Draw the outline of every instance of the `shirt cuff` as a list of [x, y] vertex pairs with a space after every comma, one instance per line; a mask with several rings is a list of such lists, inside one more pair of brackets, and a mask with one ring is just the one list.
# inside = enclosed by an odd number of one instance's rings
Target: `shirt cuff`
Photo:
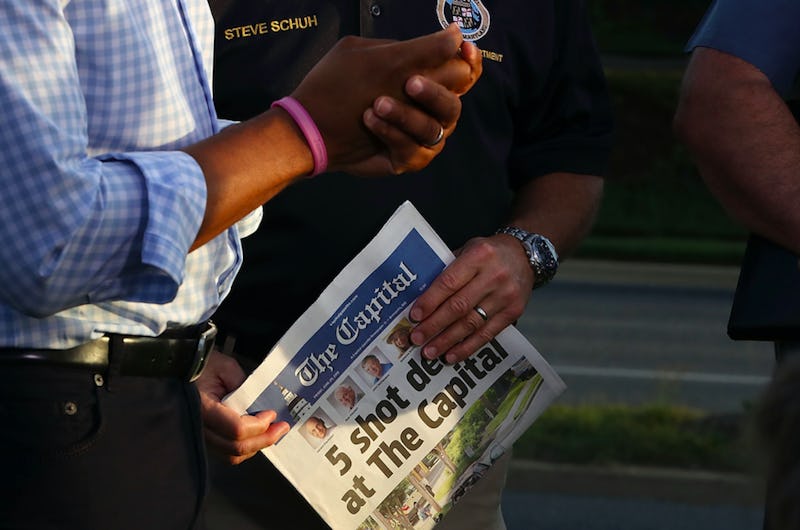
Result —
[[107, 158], [128, 161], [136, 166], [143, 176], [146, 196], [146, 219], [142, 242], [141, 263], [159, 270], [171, 278], [177, 286], [184, 282], [185, 264], [190, 247], [194, 243], [205, 213], [207, 194], [204, 176], [200, 167], [190, 155], [179, 151], [165, 152], [144, 152], [107, 155]]

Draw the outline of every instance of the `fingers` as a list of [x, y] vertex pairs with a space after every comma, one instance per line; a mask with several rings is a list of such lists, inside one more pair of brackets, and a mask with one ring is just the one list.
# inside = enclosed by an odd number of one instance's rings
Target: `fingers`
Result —
[[460, 98], [441, 85], [421, 76], [413, 76], [406, 82], [406, 91], [416, 104], [414, 106], [387, 96], [377, 98], [372, 109], [368, 109], [364, 116], [365, 125], [385, 146], [392, 173], [396, 174], [422, 169], [444, 148], [444, 140], [452, 134], [461, 111]]
[[460, 89], [457, 87], [450, 87], [462, 95], [472, 87], [482, 75], [482, 54], [478, 47], [469, 42], [464, 42], [460, 49], [460, 57], [470, 66], [470, 75], [468, 84]]
[[[391, 173], [396, 174], [423, 169], [444, 148], [445, 140], [453, 131], [453, 125], [445, 126], [440, 121], [412, 105], [387, 97], [379, 97], [372, 109], [367, 110], [364, 115], [364, 124], [385, 146], [385, 158], [390, 167]], [[451, 116], [460, 112], [460, 100], [451, 94], [456, 110], [441, 111]]]
[[474, 44], [465, 42], [457, 25], [452, 24], [445, 30], [406, 41], [399, 42], [389, 45], [397, 47], [394, 55], [400, 59], [396, 70], [422, 74], [443, 86], [457, 95], [463, 95], [475, 84], [482, 74], [482, 57], [480, 51]]
[[265, 448], [277, 443], [290, 429], [289, 425], [285, 422], [279, 422], [275, 423], [276, 415], [274, 411], [263, 411], [253, 415], [240, 415], [233, 410], [219, 402], [210, 402], [201, 395], [201, 405], [203, 409], [204, 432], [207, 443], [210, 449], [226, 458], [231, 464], [238, 464]]
[[[461, 102], [458, 96], [472, 86], [480, 73], [480, 56], [476, 48], [468, 46], [465, 60], [454, 56], [429, 74], [412, 76], [406, 81], [404, 90], [415, 106], [409, 105], [387, 96], [377, 98], [371, 110], [365, 113], [364, 124], [386, 147], [386, 152], [392, 173], [396, 174], [422, 169], [444, 148], [444, 140], [452, 134], [461, 112]], [[444, 33], [449, 31], [455, 34], [455, 28], [450, 27]], [[454, 92], [453, 87], [459, 88]]]
[[[412, 343], [423, 346], [422, 354], [429, 359], [444, 356], [445, 362], [452, 363], [465, 359], [493, 338], [521, 315], [527, 302], [532, 284], [532, 274], [526, 259], [514, 255], [520, 251], [498, 237], [472, 239], [462, 250], [459, 255], [418, 299], [411, 310], [410, 317], [419, 322], [411, 334]], [[486, 314], [485, 319], [476, 308], [480, 308]]]
[[195, 383], [199, 392], [209, 394], [219, 400], [242, 384], [247, 377], [238, 362], [233, 358], [216, 350], [212, 350], [206, 364], [205, 368]]
[[[406, 93], [418, 107], [436, 121], [433, 127], [433, 132], [438, 132], [440, 125], [451, 133], [454, 126], [459, 119], [462, 107], [460, 98], [441, 84], [423, 76], [413, 76], [407, 82], [405, 88]], [[428, 129], [426, 139], [432, 138]]]
[[252, 415], [241, 415], [221, 402], [222, 397], [240, 385], [245, 376], [239, 364], [231, 357], [214, 351], [209, 358], [206, 368], [196, 384], [201, 400], [201, 413], [203, 420], [204, 434], [209, 448], [215, 452], [224, 456], [230, 463], [237, 464], [245, 460], [264, 448], [274, 444], [289, 431], [289, 425], [284, 422], [275, 423], [276, 415], [275, 411], [265, 411]]
[[432, 148], [439, 144], [439, 143], [443, 141], [445, 133], [445, 129], [439, 124], [439, 128], [435, 138], [429, 142], [420, 142], [423, 146], [428, 148]]
[[459, 96], [464, 94], [472, 88], [482, 74], [482, 60], [480, 52], [474, 45], [465, 42], [458, 55], [434, 68], [426, 69], [424, 75]]
[[[460, 114], [458, 96], [470, 88], [480, 75], [480, 58], [471, 45], [464, 45], [463, 38], [456, 24], [447, 29], [411, 40], [389, 42], [357, 37], [342, 38], [314, 67], [291, 94], [311, 115], [325, 142], [331, 171], [343, 171], [360, 175], [376, 175], [382, 172], [398, 173], [424, 167], [441, 148], [426, 154], [408, 143], [408, 137], [420, 146], [433, 144], [442, 129], [444, 139], [450, 133]], [[425, 118], [419, 113], [408, 115], [407, 123], [398, 125], [392, 118], [387, 122], [400, 131], [391, 131], [389, 126], [363, 114], [382, 96], [399, 101], [407, 101], [416, 94], [415, 104], [431, 118]], [[379, 128], [374, 136], [367, 134], [363, 125]], [[420, 76], [428, 77], [430, 81], [420, 80]]]
[[456, 24], [452, 24], [446, 29], [409, 40], [394, 43], [387, 45], [397, 47], [403, 61], [408, 66], [417, 71], [440, 66], [444, 62], [457, 55], [464, 39], [459, 28]]
[[284, 422], [281, 422], [272, 424], [263, 432], [259, 435], [241, 440], [233, 440], [220, 435], [212, 430], [205, 429], [205, 437], [208, 447], [216, 454], [223, 457], [229, 464], [237, 465], [257, 454], [263, 449], [277, 443], [289, 430], [288, 424]]
[[[460, 100], [451, 93], [446, 91], [440, 85], [430, 84], [419, 77], [420, 85], [424, 85], [425, 98], [430, 101], [430, 109], [421, 109], [416, 106], [384, 96], [378, 98], [372, 108], [375, 117], [383, 121], [384, 125], [375, 124], [380, 134], [387, 134], [392, 128], [413, 139], [418, 145], [433, 148], [452, 134], [461, 109]], [[394, 147], [382, 138], [389, 148]]]

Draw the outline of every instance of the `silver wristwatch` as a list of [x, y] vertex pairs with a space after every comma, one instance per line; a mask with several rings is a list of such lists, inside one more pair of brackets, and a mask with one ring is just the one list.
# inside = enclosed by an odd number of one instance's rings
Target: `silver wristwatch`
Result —
[[531, 233], [517, 227], [509, 226], [497, 230], [496, 234], [505, 234], [513, 236], [521, 242], [535, 275], [534, 289], [543, 285], [550, 281], [555, 275], [558, 269], [559, 263], [558, 256], [555, 248], [548, 238], [539, 234]]

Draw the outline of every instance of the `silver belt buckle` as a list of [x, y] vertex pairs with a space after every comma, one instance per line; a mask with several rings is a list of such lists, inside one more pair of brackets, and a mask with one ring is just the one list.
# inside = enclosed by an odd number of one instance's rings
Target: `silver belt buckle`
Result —
[[198, 340], [196, 352], [189, 373], [188, 381], [193, 382], [200, 376], [206, 364], [208, 357], [212, 350], [217, 333], [217, 327], [209, 320], [208, 327], [201, 335]]

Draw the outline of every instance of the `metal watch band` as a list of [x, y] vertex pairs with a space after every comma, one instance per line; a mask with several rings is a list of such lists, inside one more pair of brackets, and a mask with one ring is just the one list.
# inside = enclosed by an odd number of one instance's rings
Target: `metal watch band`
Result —
[[519, 240], [528, 257], [529, 262], [535, 273], [535, 281], [533, 288], [535, 289], [547, 283], [555, 276], [559, 264], [557, 252], [548, 238], [539, 234], [532, 233], [517, 227], [512, 226], [508, 226], [497, 230], [496, 234], [507, 234]]

